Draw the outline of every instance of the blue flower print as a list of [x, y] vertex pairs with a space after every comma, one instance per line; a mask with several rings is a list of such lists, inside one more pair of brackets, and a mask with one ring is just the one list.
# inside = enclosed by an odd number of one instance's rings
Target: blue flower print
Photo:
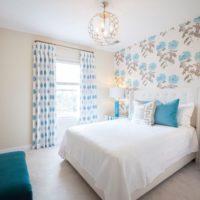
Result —
[[150, 63], [148, 67], [148, 68], [150, 71], [154, 71], [155, 70], [157, 66], [156, 63]]
[[183, 51], [181, 55], [179, 55], [179, 60], [181, 63], [186, 61], [190, 59], [191, 57], [191, 53], [188, 51], [184, 51], [184, 53]]
[[124, 54], [125, 50], [126, 49], [121, 49], [119, 52], [122, 54]]
[[169, 42], [168, 47], [169, 49], [173, 50], [177, 48], [178, 46], [178, 41], [174, 40], [173, 40]]
[[156, 47], [157, 51], [161, 51], [161, 50], [165, 49], [166, 45], [167, 44], [163, 41], [161, 41]]
[[132, 55], [132, 57], [133, 61], [137, 61], [139, 58], [139, 54], [136, 53]]
[[125, 71], [123, 70], [121, 70], [120, 74], [122, 77], [125, 76]]
[[119, 76], [119, 70], [115, 70], [115, 76]]
[[126, 57], [126, 62], [129, 62], [131, 59], [131, 54], [128, 54]]
[[145, 71], [146, 69], [146, 63], [142, 63], [139, 65], [139, 69], [142, 71]]
[[200, 23], [200, 16], [196, 18], [195, 17], [193, 21], [196, 23]]
[[150, 41], [154, 41], [156, 37], [155, 35], [151, 36], [147, 39]]
[[170, 75], [168, 79], [169, 84], [173, 84], [173, 85], [177, 84], [178, 80], [179, 82], [179, 77], [177, 75], [173, 74], [174, 75]]
[[200, 62], [200, 52], [197, 52], [195, 55], [195, 59], [199, 64]]
[[160, 74], [156, 77], [157, 82], [160, 83], [167, 81], [166, 80], [166, 75], [162, 73]]
[[126, 85], [127, 83], [127, 87], [131, 87], [131, 80], [129, 80], [131, 79], [127, 80]]
[[137, 80], [133, 80], [133, 87], [136, 88], [139, 86], [139, 81]]

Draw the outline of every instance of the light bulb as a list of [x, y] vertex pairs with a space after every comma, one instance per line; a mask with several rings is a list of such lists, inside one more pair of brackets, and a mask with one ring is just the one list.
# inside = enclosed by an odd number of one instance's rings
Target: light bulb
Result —
[[96, 33], [99, 33], [99, 29], [97, 27], [95, 30]]
[[104, 32], [105, 26], [104, 21], [102, 21], [100, 27], [101, 25], [101, 31]]
[[106, 29], [103, 33], [104, 35], [105, 38], [108, 34], [108, 33]]
[[111, 24], [109, 28], [110, 32], [114, 31], [113, 30], [113, 26]]

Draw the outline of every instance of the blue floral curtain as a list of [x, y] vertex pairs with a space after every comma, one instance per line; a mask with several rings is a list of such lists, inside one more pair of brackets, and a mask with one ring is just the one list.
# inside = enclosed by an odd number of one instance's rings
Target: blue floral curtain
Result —
[[33, 88], [32, 111], [32, 148], [35, 149], [51, 147], [55, 145], [55, 46], [45, 43], [35, 42], [33, 45]]
[[91, 53], [82, 51], [80, 54], [80, 64], [81, 70], [80, 99], [80, 123], [82, 124], [91, 123], [97, 121], [97, 96], [96, 77], [96, 73], [95, 58], [94, 53]]

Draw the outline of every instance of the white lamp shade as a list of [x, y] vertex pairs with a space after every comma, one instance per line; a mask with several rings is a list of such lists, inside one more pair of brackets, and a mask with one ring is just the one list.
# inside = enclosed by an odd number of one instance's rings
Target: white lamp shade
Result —
[[124, 98], [124, 94], [125, 92], [123, 88], [115, 87], [111, 87], [113, 88], [110, 88], [109, 92], [109, 96], [115, 99], [117, 99]]

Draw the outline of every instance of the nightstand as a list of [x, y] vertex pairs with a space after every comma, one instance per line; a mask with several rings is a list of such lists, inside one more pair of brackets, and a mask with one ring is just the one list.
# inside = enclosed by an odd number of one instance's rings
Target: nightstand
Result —
[[116, 117], [113, 115], [104, 115], [104, 119], [107, 120], [111, 120], [124, 119], [129, 117], [125, 115], [118, 116], [120, 117]]

